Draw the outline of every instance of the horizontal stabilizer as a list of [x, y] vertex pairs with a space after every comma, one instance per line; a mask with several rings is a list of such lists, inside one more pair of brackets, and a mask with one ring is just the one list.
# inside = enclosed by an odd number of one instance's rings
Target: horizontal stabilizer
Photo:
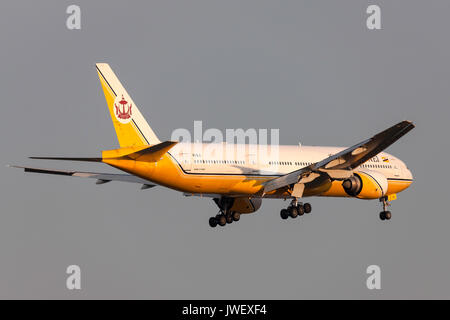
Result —
[[161, 159], [162, 156], [175, 145], [179, 142], [173, 141], [166, 141], [152, 146], [147, 146], [127, 147], [118, 149], [110, 150], [106, 150], [102, 152], [102, 158], [90, 157], [40, 157], [42, 156], [36, 157], [37, 156], [29, 157], [30, 159], [53, 160], [77, 161], [94, 162], [101, 162], [105, 159], [125, 159], [138, 161], [151, 162], [155, 162]]
[[90, 178], [97, 179], [96, 184], [101, 184], [112, 181], [119, 181], [124, 182], [137, 183], [141, 184], [148, 185], [148, 188], [156, 186], [157, 185], [152, 184], [147, 180], [139, 177], [127, 174], [120, 174], [102, 173], [90, 172], [68, 171], [38, 168], [19, 166], [12, 165], [11, 167], [17, 168], [24, 169], [25, 172], [40, 173], [45, 174], [62, 175], [75, 177]]
[[100, 158], [95, 158], [89, 157], [85, 158], [75, 157], [38, 157], [32, 156], [34, 157], [29, 157], [30, 159], [34, 159], [53, 160], [57, 160], [76, 161], [97, 162], [102, 162], [102, 159]]
[[173, 141], [167, 141], [151, 146], [144, 147], [122, 148], [120, 149], [103, 151], [102, 154], [103, 159], [127, 159], [136, 161], [151, 162], [155, 162], [161, 159], [161, 157], [175, 145], [179, 142]]
[[161, 143], [142, 150], [128, 155], [128, 157], [135, 160], [135, 161], [154, 162], [155, 162], [161, 159], [160, 158], [176, 144], [179, 142], [170, 141], [166, 141]]

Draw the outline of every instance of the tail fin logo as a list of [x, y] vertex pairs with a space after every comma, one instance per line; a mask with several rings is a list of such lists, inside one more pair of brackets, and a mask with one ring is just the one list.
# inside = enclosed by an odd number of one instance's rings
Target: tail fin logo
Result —
[[132, 111], [132, 103], [128, 104], [128, 103], [127, 99], [126, 101], [123, 94], [121, 100], [119, 96], [117, 96], [114, 102], [115, 110], [115, 115], [117, 120], [122, 123], [125, 124], [131, 121]]

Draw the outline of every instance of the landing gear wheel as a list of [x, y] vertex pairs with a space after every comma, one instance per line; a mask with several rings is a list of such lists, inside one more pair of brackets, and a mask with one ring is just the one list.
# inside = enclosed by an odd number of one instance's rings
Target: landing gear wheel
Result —
[[229, 224], [231, 224], [233, 221], [232, 215], [231, 214], [227, 214], [226, 217], [226, 222]]
[[289, 216], [288, 210], [286, 209], [282, 209], [280, 212], [280, 217], [284, 220], [288, 218]]
[[220, 217], [218, 219], [218, 224], [221, 226], [225, 226], [227, 222], [226, 217], [224, 215], [220, 215]]
[[391, 212], [390, 211], [386, 211], [386, 208], [391, 205], [390, 204], [388, 201], [388, 197], [387, 196], [380, 198], [380, 202], [384, 203], [383, 204], [383, 210], [384, 211], [380, 212], [380, 219], [383, 220], [390, 220], [392, 216]]
[[288, 209], [289, 216], [292, 218], [296, 218], [298, 215], [297, 207], [295, 206], [290, 206]]
[[380, 219], [384, 221], [385, 220], [390, 220], [392, 216], [392, 215], [390, 211], [383, 211], [381, 212], [380, 213]]
[[303, 206], [304, 211], [307, 215], [308, 214], [311, 212], [312, 208], [311, 204], [309, 203], [305, 203]]
[[211, 217], [210, 219], [209, 217], [209, 223], [210, 227], [214, 228], [215, 227], [217, 226], [218, 222], [216, 218], [215, 217]]
[[235, 221], [239, 221], [240, 219], [240, 213], [238, 212], [233, 212], [232, 215], [233, 220]]
[[304, 206], [300, 204], [298, 204], [297, 207], [297, 211], [300, 216], [302, 216], [305, 212]]

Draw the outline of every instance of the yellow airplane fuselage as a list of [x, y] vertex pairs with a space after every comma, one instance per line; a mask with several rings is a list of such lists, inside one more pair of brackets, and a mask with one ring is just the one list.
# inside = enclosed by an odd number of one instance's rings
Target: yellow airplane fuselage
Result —
[[[186, 172], [176, 159], [171, 153], [165, 153], [158, 161], [154, 162], [137, 161], [128, 159], [115, 158], [111, 158], [111, 151], [105, 151], [102, 162], [124, 171], [155, 183], [187, 194], [198, 195], [207, 195], [212, 194], [216, 195], [245, 196], [261, 196], [273, 198], [286, 198], [290, 197], [290, 193], [287, 188], [268, 193], [263, 195], [264, 183], [278, 176], [283, 173], [273, 175], [261, 174], [236, 174], [218, 173]], [[370, 176], [366, 175], [363, 169], [361, 172], [355, 170], [360, 176], [364, 185], [373, 186], [370, 190], [368, 187], [364, 194], [359, 195], [358, 198], [365, 199], [377, 199], [384, 195], [388, 196], [403, 191], [411, 185], [413, 179], [397, 178], [393, 177], [388, 179], [388, 188], [383, 195], [380, 189]], [[320, 190], [316, 190], [312, 188], [305, 190], [304, 196], [311, 196], [350, 197], [343, 188], [342, 181], [331, 180], [320, 185]], [[130, 152], [129, 148], [122, 153]], [[120, 155], [120, 151], [115, 151], [118, 155]]]

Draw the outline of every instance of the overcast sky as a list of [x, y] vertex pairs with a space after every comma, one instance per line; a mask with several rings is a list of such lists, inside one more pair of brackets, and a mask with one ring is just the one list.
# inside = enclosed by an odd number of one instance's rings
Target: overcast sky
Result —
[[[187, 1], [76, 1], [81, 8], [81, 30], [66, 29], [68, 1], [3, 1], [0, 5], [1, 134], [0, 298], [181, 298], [194, 299], [421, 298], [450, 298], [450, 281], [448, 189], [448, 132], [450, 89], [449, 1]], [[194, 120], [202, 120], [204, 128], [279, 128], [281, 144], [350, 146], [404, 119], [414, 121], [417, 127], [387, 150], [407, 163], [416, 182], [392, 203], [393, 218], [388, 222], [379, 221], [380, 202], [351, 199], [309, 198], [314, 212], [297, 219], [281, 220], [278, 212], [289, 203], [279, 200], [265, 200], [259, 211], [223, 228], [210, 229], [207, 219], [218, 211], [211, 199], [185, 198], [180, 193], [160, 187], [141, 191], [138, 185], [117, 182], [99, 185], [88, 179], [28, 174], [6, 167], [7, 163], [40, 167], [115, 172], [105, 165], [70, 162], [60, 163], [26, 159], [31, 155], [98, 156], [100, 151], [119, 147], [94, 66], [96, 62], [108, 62], [161, 140], [169, 139], [174, 128], [193, 129]], [[366, 28], [367, 5], [378, 4], [381, 8], [382, 30], [371, 31]], [[66, 267], [73, 264], [81, 266], [81, 291], [66, 290]], [[373, 264], [381, 266], [381, 290], [366, 289], [366, 267]]]

